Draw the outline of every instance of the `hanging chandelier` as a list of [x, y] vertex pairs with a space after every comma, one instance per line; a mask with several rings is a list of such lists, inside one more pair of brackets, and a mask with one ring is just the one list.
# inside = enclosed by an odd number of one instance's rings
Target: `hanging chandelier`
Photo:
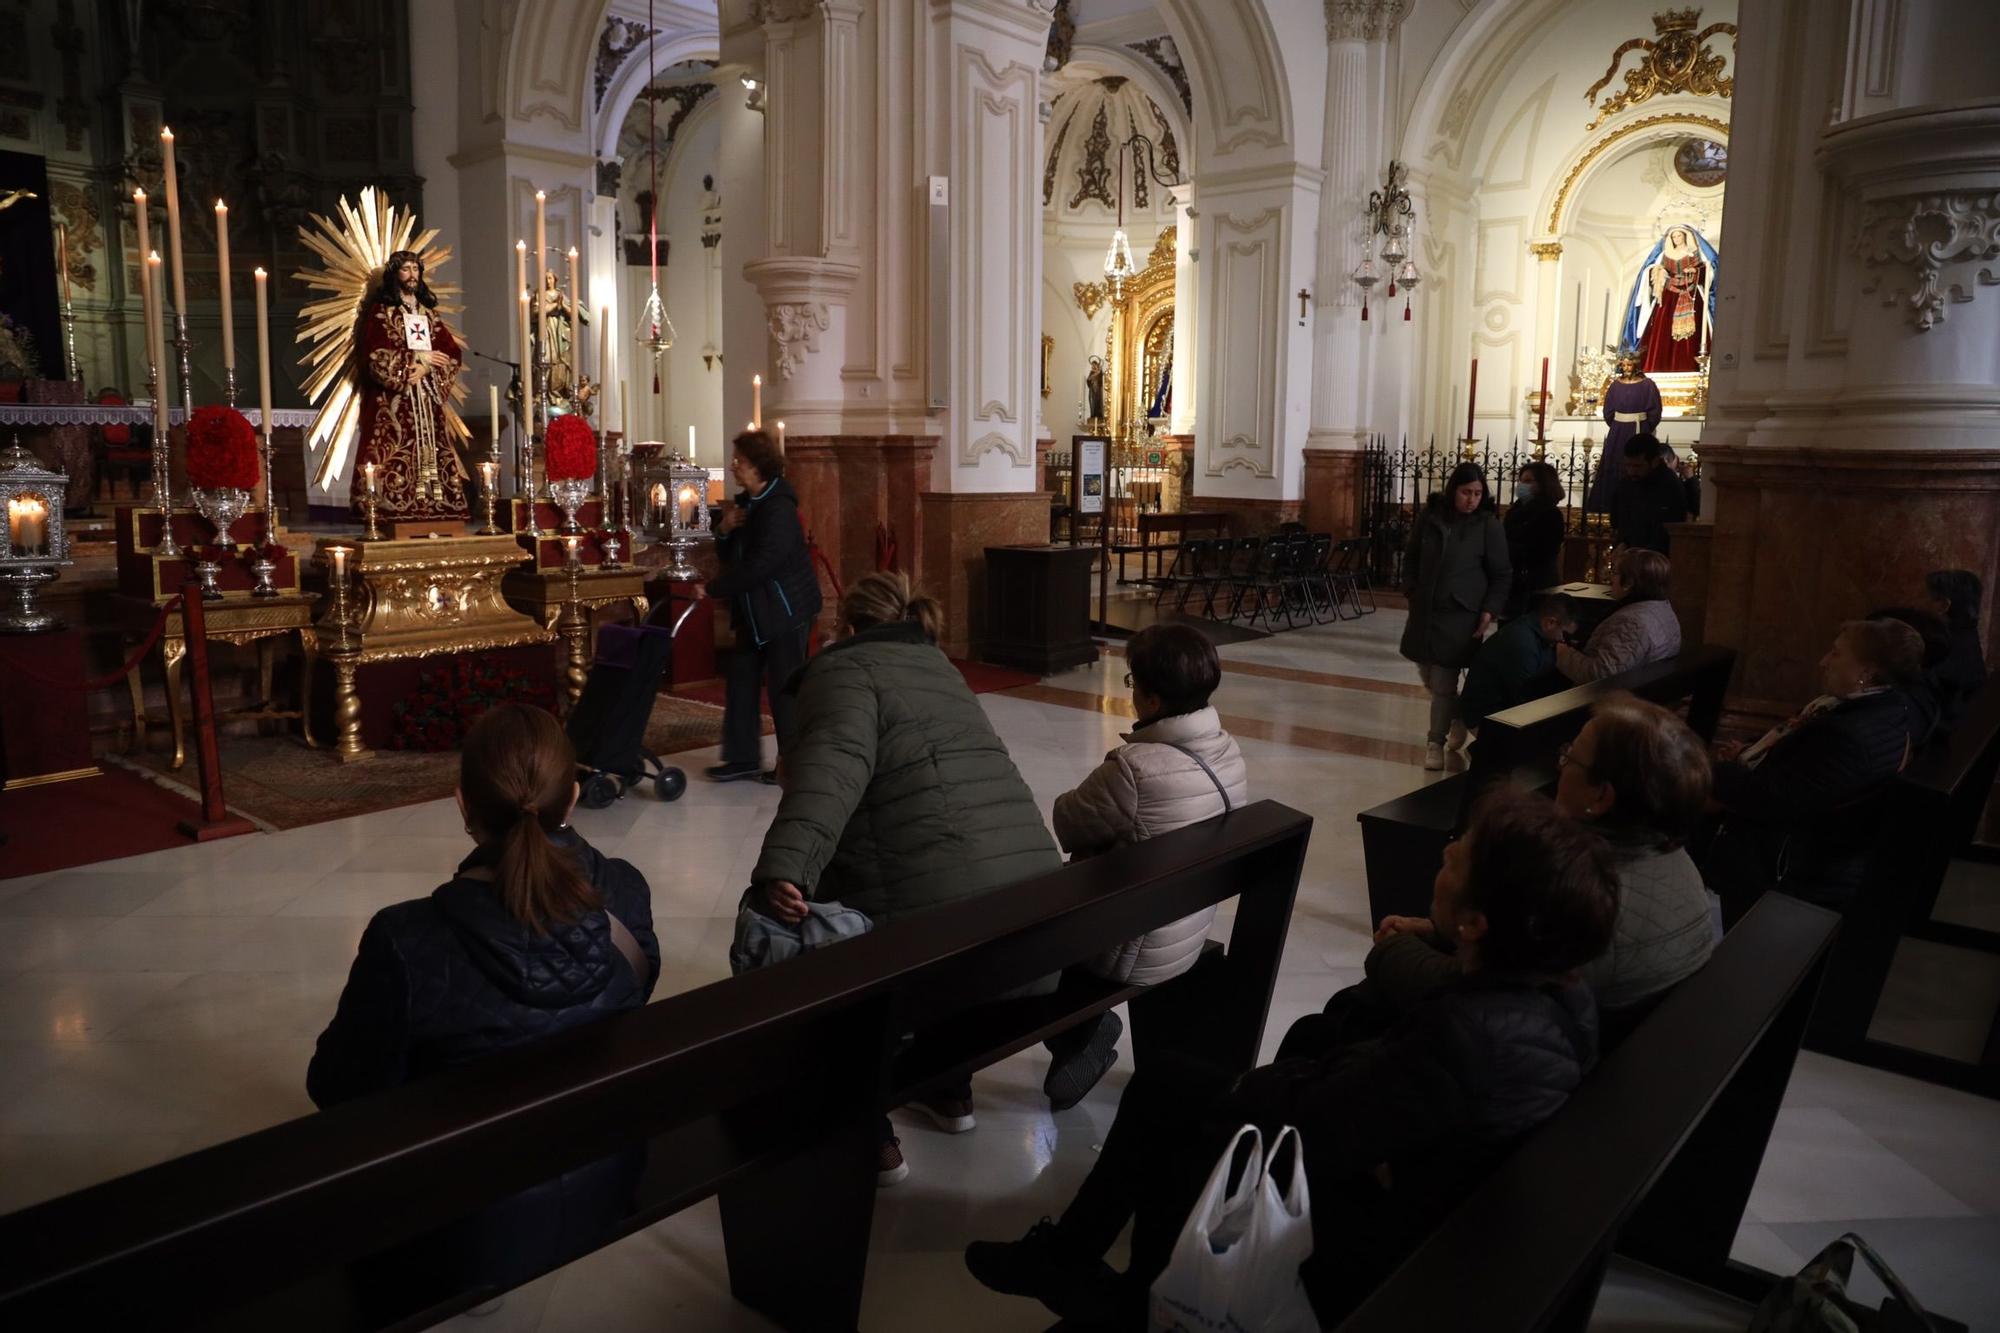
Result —
[[[661, 296], [658, 266], [657, 214], [659, 198], [657, 150], [656, 46], [648, 38], [648, 81], [645, 91], [648, 107], [649, 165], [648, 234], [650, 286], [635, 332], [637, 342], [651, 354], [653, 369], [653, 394], [661, 393], [660, 358], [675, 343], [675, 332]], [[656, 33], [653, 0], [648, 0], [648, 29]]]
[[1144, 169], [1162, 188], [1173, 189], [1182, 182], [1162, 176], [1157, 169], [1155, 146], [1150, 138], [1136, 131], [1120, 145], [1117, 167], [1117, 221], [1105, 259], [1104, 272], [1109, 289], [1109, 300], [1114, 307], [1123, 305], [1125, 284], [1138, 275], [1127, 233], [1123, 227], [1125, 156], [1128, 150], [1133, 154], [1136, 164], [1143, 154]]
[[1350, 278], [1362, 291], [1362, 321], [1369, 320], [1369, 295], [1382, 278], [1375, 265], [1376, 237], [1381, 237], [1381, 254], [1387, 279], [1386, 295], [1393, 300], [1400, 283], [1405, 292], [1404, 321], [1411, 319], [1410, 295], [1423, 281], [1408, 247], [1413, 233], [1414, 205], [1404, 184], [1407, 169], [1397, 160], [1390, 161], [1383, 189], [1370, 192], [1367, 208], [1368, 219], [1364, 254]]

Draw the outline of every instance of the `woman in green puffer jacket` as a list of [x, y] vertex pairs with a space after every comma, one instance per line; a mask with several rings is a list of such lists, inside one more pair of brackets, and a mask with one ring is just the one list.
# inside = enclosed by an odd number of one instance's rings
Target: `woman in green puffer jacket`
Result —
[[[1060, 868], [1063, 861], [1032, 794], [962, 675], [936, 645], [939, 609], [934, 599], [913, 593], [907, 575], [875, 571], [858, 580], [841, 601], [842, 638], [822, 651], [793, 679], [797, 697], [796, 739], [781, 759], [784, 794], [752, 875], [771, 915], [793, 924], [805, 917], [807, 900], [836, 900], [880, 922], [980, 894]], [[952, 1133], [973, 1129], [969, 1082], [914, 1105], [941, 1128]], [[897, 1140], [885, 1132], [879, 1179], [891, 1184], [907, 1173]], [[1054, 989], [1053, 976], [1034, 991]]]

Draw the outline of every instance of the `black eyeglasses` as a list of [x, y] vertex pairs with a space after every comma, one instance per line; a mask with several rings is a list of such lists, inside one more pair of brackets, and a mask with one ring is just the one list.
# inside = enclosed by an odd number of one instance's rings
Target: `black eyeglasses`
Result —
[[1123, 681], [1125, 687], [1129, 689], [1134, 685], [1134, 677], [1132, 673], [1128, 672], [1124, 674]]
[[1582, 766], [1586, 772], [1593, 772], [1588, 765], [1579, 758], [1573, 756], [1573, 742], [1566, 742], [1559, 746], [1557, 753], [1557, 765], [1559, 769], [1572, 763], [1576, 763]]

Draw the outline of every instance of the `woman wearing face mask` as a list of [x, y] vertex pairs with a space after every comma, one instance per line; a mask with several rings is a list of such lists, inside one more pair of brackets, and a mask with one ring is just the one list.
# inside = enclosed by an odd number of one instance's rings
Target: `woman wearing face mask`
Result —
[[1724, 819], [1702, 866], [1707, 881], [1722, 895], [1726, 921], [1733, 923], [1768, 889], [1776, 888], [1808, 900], [1839, 907], [1856, 893], [1878, 828], [1869, 798], [1902, 769], [1924, 723], [1906, 690], [1922, 673], [1923, 642], [1916, 630], [1898, 620], [1847, 621], [1819, 665], [1822, 694], [1753, 744], [1727, 743], [1717, 747], [1713, 795]]
[[1510, 618], [1523, 614], [1534, 594], [1550, 589], [1561, 581], [1560, 566], [1565, 527], [1561, 506], [1566, 494], [1554, 467], [1542, 461], [1525, 464], [1517, 479], [1514, 500], [1503, 520], [1513, 578], [1506, 614]]
[[1493, 509], [1482, 468], [1468, 460], [1455, 467], [1442, 494], [1433, 495], [1413, 527], [1404, 562], [1403, 588], [1409, 609], [1399, 652], [1417, 665], [1431, 699], [1424, 766], [1427, 771], [1442, 770], [1448, 734], [1454, 749], [1463, 747], [1466, 728], [1455, 718], [1459, 680], [1479, 641], [1505, 607], [1513, 580], [1504, 530]]

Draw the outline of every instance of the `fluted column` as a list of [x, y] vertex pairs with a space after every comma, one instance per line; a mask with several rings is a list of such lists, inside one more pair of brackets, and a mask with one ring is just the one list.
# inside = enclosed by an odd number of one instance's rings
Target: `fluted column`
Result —
[[1304, 515], [1310, 524], [1350, 536], [1355, 526], [1359, 455], [1375, 428], [1375, 367], [1377, 340], [1401, 333], [1384, 286], [1375, 291], [1370, 321], [1362, 321], [1362, 294], [1351, 278], [1364, 253], [1367, 236], [1366, 199], [1378, 187], [1389, 159], [1384, 140], [1389, 45], [1408, 7], [1408, 0], [1326, 0], [1328, 51], [1322, 164], [1327, 176], [1320, 197], [1313, 301], [1311, 409], [1304, 470]]

